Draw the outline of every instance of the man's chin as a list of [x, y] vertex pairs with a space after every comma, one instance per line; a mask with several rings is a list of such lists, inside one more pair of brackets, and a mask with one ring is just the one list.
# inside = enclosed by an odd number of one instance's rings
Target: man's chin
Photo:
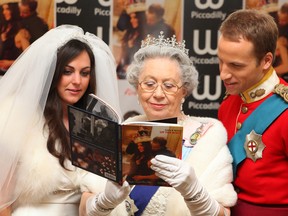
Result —
[[235, 91], [232, 90], [227, 90], [226, 88], [226, 94], [231, 95], [238, 95], [241, 93], [238, 91], [233, 90]]

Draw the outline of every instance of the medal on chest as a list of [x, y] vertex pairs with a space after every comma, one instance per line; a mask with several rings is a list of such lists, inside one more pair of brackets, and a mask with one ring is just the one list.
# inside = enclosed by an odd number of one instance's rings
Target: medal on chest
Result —
[[244, 144], [244, 150], [245, 148], [247, 158], [249, 158], [253, 160], [254, 162], [260, 158], [262, 158], [262, 153], [265, 147], [266, 147], [264, 143], [262, 141], [262, 135], [258, 134], [253, 130], [248, 134], [246, 136], [246, 140]]
[[203, 131], [201, 131], [203, 127], [203, 123], [196, 131], [197, 132], [194, 132], [190, 137], [190, 141], [189, 139], [190, 143], [190, 144], [192, 147], [196, 145], [197, 141], [201, 136], [201, 132]]
[[189, 147], [194, 147], [197, 143], [199, 140], [213, 124], [214, 123], [208, 122], [187, 122], [185, 125], [185, 129], [183, 135], [184, 142], [184, 146]]

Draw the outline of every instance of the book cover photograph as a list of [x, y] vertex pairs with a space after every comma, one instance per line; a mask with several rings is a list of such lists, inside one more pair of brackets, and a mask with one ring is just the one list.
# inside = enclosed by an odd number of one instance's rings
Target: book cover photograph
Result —
[[68, 106], [69, 118], [69, 128], [71, 147], [71, 159], [73, 165], [121, 184], [125, 178], [131, 185], [150, 185], [169, 186], [168, 184], [156, 176], [154, 172], [150, 167], [150, 160], [158, 154], [161, 154], [173, 157], [181, 158], [182, 150], [183, 127], [174, 123], [170, 123], [171, 119], [167, 120], [169, 123], [162, 122], [137, 122], [121, 123], [121, 119], [111, 106], [94, 95], [92, 95], [87, 106], [86, 110], [77, 108], [73, 106]]
[[150, 167], [150, 160], [157, 155], [161, 154], [181, 159], [182, 151], [182, 136], [183, 130], [182, 126], [178, 126], [176, 125], [172, 126], [167, 124], [161, 123], [154, 125], [148, 125], [136, 123], [134, 124], [122, 125], [122, 165], [123, 173], [126, 177], [126, 179], [130, 184], [141, 185], [148, 185], [169, 186], [166, 182], [156, 176], [154, 171]]

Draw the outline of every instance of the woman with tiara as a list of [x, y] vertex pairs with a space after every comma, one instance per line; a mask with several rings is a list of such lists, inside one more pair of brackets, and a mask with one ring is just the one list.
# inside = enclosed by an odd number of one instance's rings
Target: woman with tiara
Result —
[[142, 42], [141, 48], [135, 53], [133, 63], [128, 67], [127, 76], [127, 80], [136, 90], [139, 102], [143, 109], [145, 114], [133, 117], [125, 121], [153, 121], [161, 119], [173, 118], [177, 118], [178, 124], [183, 125], [183, 135], [182, 160], [164, 155], [156, 155], [151, 161], [152, 165], [151, 168], [155, 171], [156, 175], [173, 187], [141, 186], [137, 185], [132, 188], [129, 201], [132, 213], [137, 216], [149, 216], [154, 215], [173, 216], [177, 215], [186, 216], [194, 215], [217, 216], [226, 216], [230, 215], [230, 207], [234, 205], [237, 199], [237, 195], [232, 185], [232, 157], [226, 144], [227, 138], [227, 134], [225, 129], [221, 122], [216, 119], [204, 117], [189, 116], [182, 111], [182, 105], [186, 99], [198, 85], [198, 73], [191, 60], [188, 55], [188, 51], [185, 47], [185, 43], [176, 41], [176, 37], [168, 38], [164, 38], [162, 31], [159, 36], [155, 38], [148, 36], [146, 40]]

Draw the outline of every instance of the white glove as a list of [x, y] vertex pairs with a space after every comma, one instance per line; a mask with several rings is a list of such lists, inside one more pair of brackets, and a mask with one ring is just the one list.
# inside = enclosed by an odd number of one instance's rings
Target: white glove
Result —
[[89, 197], [87, 200], [86, 205], [86, 210], [87, 216], [103, 215], [107, 215], [118, 205], [126, 199], [130, 192], [130, 187], [127, 181], [124, 181], [123, 185], [122, 186], [117, 183], [108, 180], [106, 184], [105, 191], [97, 195]]
[[183, 161], [176, 158], [171, 157], [163, 155], [158, 155], [151, 160], [152, 165], [151, 167], [155, 172], [156, 175], [165, 181], [181, 193], [185, 200], [186, 204], [190, 211], [192, 215], [218, 215], [220, 210], [220, 206], [217, 201], [211, 198], [206, 190], [202, 187], [197, 178], [195, 174], [194, 169], [190, 165]]

